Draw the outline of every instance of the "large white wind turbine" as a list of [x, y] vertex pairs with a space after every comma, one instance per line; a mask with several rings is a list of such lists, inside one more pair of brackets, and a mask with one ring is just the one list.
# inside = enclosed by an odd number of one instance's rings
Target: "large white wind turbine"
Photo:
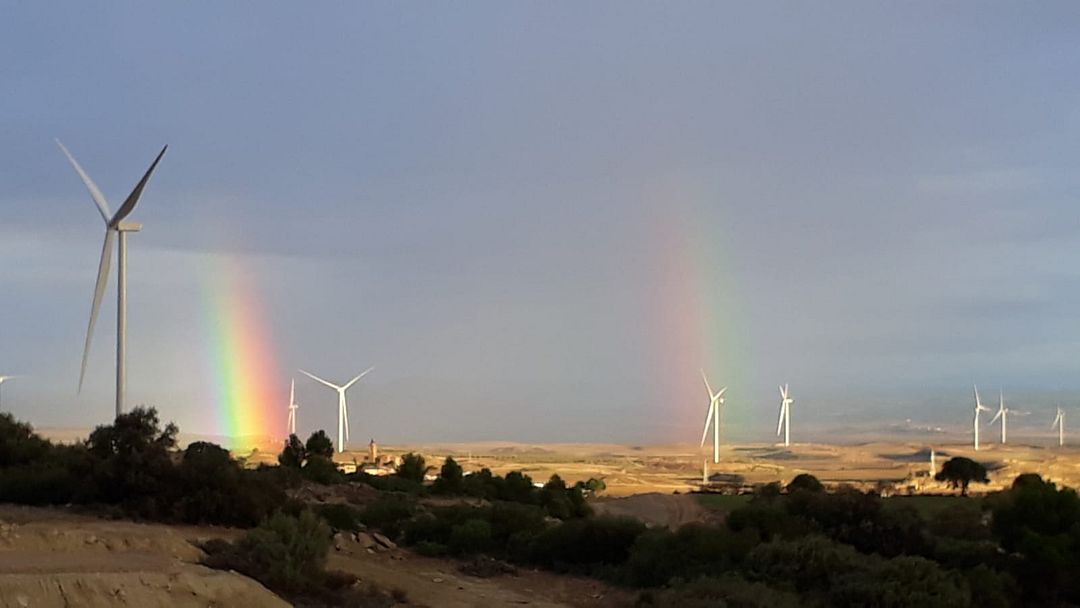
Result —
[[713, 463], [719, 463], [719, 457], [721, 409], [725, 401], [723, 396], [727, 387], [721, 388], [718, 392], [714, 393], [706, 377], [704, 370], [702, 370], [702, 376], [710, 398], [710, 403], [701, 442], [702, 448], [709, 431], [710, 423], [713, 425]]
[[999, 395], [999, 408], [991, 421], [991, 425], [1000, 418], [1001, 420], [1001, 443], [1005, 444], [1007, 440], [1007, 422], [1008, 416], [1011, 411], [1009, 408], [1005, 407], [1003, 399], [1003, 391]]
[[115, 213], [111, 213], [106, 199], [97, 186], [58, 139], [57, 143], [76, 171], [89, 191], [105, 223], [106, 230], [93, 298], [89, 323], [84, 347], [79, 380], [79, 392], [83, 383], [92, 336], [101, 302], [107, 283], [111, 260], [113, 239], [118, 233], [118, 286], [116, 368], [116, 416], [123, 412], [126, 387], [126, 312], [127, 308], [126, 291], [126, 233], [141, 231], [141, 224], [123, 221], [134, 209], [151, 175], [167, 149], [163, 147], [147, 171]]
[[[0, 376], [0, 389], [2, 389], [2, 386], [5, 381], [8, 381], [16, 378], [18, 376], [7, 375], [5, 376]], [[0, 409], [2, 409], [2, 393], [0, 393]]]
[[359, 380], [374, 369], [373, 367], [364, 371], [345, 384], [340, 386], [329, 382], [310, 373], [301, 369], [300, 372], [332, 389], [336, 390], [338, 394], [338, 453], [343, 452], [345, 443], [349, 438], [349, 430], [346, 391]]
[[295, 401], [295, 379], [292, 379], [290, 387], [290, 394], [288, 410], [288, 418], [287, 427], [289, 435], [294, 435], [296, 432], [296, 410], [299, 408]]
[[1055, 427], [1059, 432], [1059, 447], [1064, 446], [1065, 418], [1065, 411], [1060, 407], [1058, 407], [1054, 421], [1052, 425], [1052, 431]]
[[784, 434], [784, 446], [790, 446], [790, 412], [793, 401], [789, 396], [788, 384], [779, 387], [781, 399], [781, 404], [777, 432], [778, 437], [783, 429]]
[[974, 390], [975, 402], [973, 424], [974, 436], [974, 450], [979, 451], [979, 417], [981, 411], [990, 411], [989, 408], [982, 405], [977, 389], [977, 386], [974, 386]]

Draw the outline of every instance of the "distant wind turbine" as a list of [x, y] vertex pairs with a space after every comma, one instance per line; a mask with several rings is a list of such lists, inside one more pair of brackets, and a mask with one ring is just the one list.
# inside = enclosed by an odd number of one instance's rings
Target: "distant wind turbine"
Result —
[[991, 425], [1000, 418], [1001, 420], [1001, 443], [1004, 444], [1007, 442], [1007, 422], [1008, 416], [1011, 411], [1009, 408], [1005, 407], [1003, 399], [1003, 392], [999, 392], [999, 409], [991, 421]]
[[[4, 376], [0, 376], [0, 390], [4, 382], [17, 378], [17, 376], [9, 375]], [[2, 410], [2, 392], [0, 392], [0, 410]]]
[[790, 446], [790, 412], [793, 401], [789, 396], [789, 389], [787, 384], [779, 387], [781, 399], [781, 404], [777, 432], [778, 437], [783, 429], [784, 435], [784, 446]]
[[1065, 411], [1060, 407], [1057, 408], [1056, 416], [1052, 425], [1052, 431], [1055, 427], [1059, 432], [1059, 447], [1064, 446], [1065, 418]]
[[981, 411], [990, 411], [989, 408], [982, 405], [976, 385], [974, 388], [975, 403], [973, 421], [974, 439], [974, 450], [979, 451], [979, 417]]
[[84, 378], [89, 351], [100, 305], [107, 283], [111, 260], [113, 239], [118, 233], [118, 285], [116, 369], [116, 415], [123, 413], [126, 388], [126, 314], [127, 309], [126, 288], [126, 236], [128, 232], [138, 232], [142, 226], [138, 223], [124, 221], [136, 205], [151, 175], [167, 149], [163, 147], [147, 171], [115, 213], [111, 215], [106, 199], [97, 186], [58, 139], [56, 142], [86, 186], [104, 221], [106, 230], [99, 266], [82, 360], [78, 388], [80, 393]]
[[346, 391], [354, 384], [374, 369], [373, 367], [364, 371], [345, 384], [340, 386], [332, 383], [316, 376], [302, 369], [299, 371], [314, 380], [323, 384], [328, 387], [337, 391], [338, 395], [338, 453], [344, 452], [344, 444], [349, 438], [349, 428], [346, 395]]
[[703, 448], [711, 422], [713, 426], [713, 463], [719, 463], [720, 427], [721, 415], [721, 409], [725, 401], [723, 396], [726, 391], [726, 387], [721, 388], [718, 392], [714, 393], [706, 377], [704, 370], [701, 373], [710, 398], [710, 403], [701, 442]]
[[295, 379], [292, 379], [290, 387], [290, 394], [288, 410], [288, 420], [287, 425], [289, 435], [294, 435], [296, 432], [296, 410], [299, 408], [295, 401]]

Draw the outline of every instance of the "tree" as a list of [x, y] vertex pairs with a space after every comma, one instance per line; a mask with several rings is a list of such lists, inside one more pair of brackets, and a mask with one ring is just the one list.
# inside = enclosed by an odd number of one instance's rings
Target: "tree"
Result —
[[448, 456], [441, 467], [439, 476], [434, 485], [435, 491], [448, 494], [458, 494], [462, 492], [464, 475], [462, 467], [452, 458]]
[[796, 491], [805, 491], [817, 493], [824, 491], [824, 486], [814, 475], [803, 473], [795, 476], [786, 488], [789, 493]]
[[308, 439], [305, 446], [306, 454], [309, 458], [313, 456], [321, 457], [329, 460], [333, 458], [334, 449], [332, 441], [323, 430], [318, 430], [311, 435]]
[[278, 457], [278, 461], [281, 466], [296, 469], [300, 469], [306, 459], [307, 455], [305, 446], [294, 433], [290, 435]]
[[987, 470], [982, 464], [965, 457], [958, 457], [950, 458], [934, 478], [938, 481], [945, 481], [953, 488], [961, 488], [961, 496], [966, 496], [970, 482], [988, 483]]
[[176, 471], [169, 453], [175, 448], [178, 429], [172, 422], [161, 431], [156, 409], [137, 407], [130, 412], [117, 416], [113, 425], [98, 426], [91, 434], [87, 442], [87, 447], [93, 462], [93, 487], [105, 502], [122, 503], [130, 510], [146, 517], [159, 518], [172, 509], [176, 497], [167, 495], [176, 487]]
[[422, 483], [426, 474], [431, 467], [426, 466], [425, 458], [421, 455], [409, 452], [402, 457], [402, 461], [397, 469], [396, 474], [400, 477], [414, 481], [418, 483]]

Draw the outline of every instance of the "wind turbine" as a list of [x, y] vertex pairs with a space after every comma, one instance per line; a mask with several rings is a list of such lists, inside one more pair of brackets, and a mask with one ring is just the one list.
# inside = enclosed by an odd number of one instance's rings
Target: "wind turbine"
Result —
[[1011, 411], [1010, 409], [1005, 407], [1003, 399], [1003, 392], [999, 392], [999, 409], [991, 421], [991, 425], [1000, 418], [1001, 420], [1001, 443], [1005, 444], [1007, 440], [1007, 421], [1008, 415]]
[[779, 387], [781, 399], [781, 404], [777, 432], [778, 437], [783, 429], [784, 433], [784, 446], [790, 446], [790, 410], [793, 400], [789, 396], [788, 384]]
[[976, 386], [974, 386], [975, 405], [973, 421], [974, 439], [974, 450], [979, 451], [979, 416], [981, 411], [990, 411], [989, 408], [982, 405]]
[[1057, 408], [1056, 416], [1052, 425], [1052, 431], [1055, 427], [1059, 432], [1059, 447], [1064, 445], [1065, 415], [1064, 410], [1060, 407]]
[[364, 371], [342, 386], [336, 385], [301, 369], [299, 371], [314, 380], [324, 385], [337, 391], [338, 395], [338, 453], [344, 452], [344, 444], [349, 438], [349, 432], [348, 415], [346, 397], [346, 391], [359, 380], [374, 369], [373, 367]]
[[[6, 376], [0, 376], [0, 387], [1, 389], [4, 382], [18, 377], [16, 376], [8, 375]], [[2, 393], [0, 393], [0, 408], [2, 408]]]
[[714, 393], [706, 377], [704, 370], [701, 373], [710, 398], [710, 403], [701, 443], [702, 448], [708, 434], [710, 422], [713, 424], [713, 463], [719, 463], [720, 425], [721, 409], [725, 401], [723, 395], [726, 391], [726, 387], [721, 388], [718, 392]]
[[290, 396], [288, 410], [288, 418], [287, 427], [290, 435], [294, 435], [296, 432], [296, 410], [299, 408], [295, 401], [295, 379], [292, 379], [290, 387]]
[[115, 213], [111, 214], [107, 201], [97, 186], [58, 139], [58, 145], [82, 180], [99, 210], [106, 228], [82, 359], [78, 389], [80, 393], [84, 378], [89, 351], [100, 305], [107, 283], [111, 260], [113, 239], [118, 233], [118, 284], [116, 368], [116, 416], [123, 413], [126, 385], [126, 313], [127, 309], [126, 288], [127, 284], [126, 269], [126, 247], [127, 233], [140, 231], [142, 226], [138, 223], [124, 221], [136, 205], [151, 175], [167, 149], [163, 147], [147, 171]]

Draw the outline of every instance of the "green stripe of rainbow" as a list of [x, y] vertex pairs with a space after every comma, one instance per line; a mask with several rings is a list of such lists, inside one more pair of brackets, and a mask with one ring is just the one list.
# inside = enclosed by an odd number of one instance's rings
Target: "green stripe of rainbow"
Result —
[[284, 402], [275, 389], [281, 378], [273, 353], [272, 339], [263, 317], [261, 304], [251, 270], [237, 257], [226, 255], [215, 256], [202, 275], [207, 278], [203, 285], [205, 321], [209, 330], [209, 358], [214, 378], [214, 410], [218, 432], [228, 437], [230, 447], [249, 447], [259, 440], [280, 437], [283, 432], [284, 418], [278, 413], [285, 411]]

